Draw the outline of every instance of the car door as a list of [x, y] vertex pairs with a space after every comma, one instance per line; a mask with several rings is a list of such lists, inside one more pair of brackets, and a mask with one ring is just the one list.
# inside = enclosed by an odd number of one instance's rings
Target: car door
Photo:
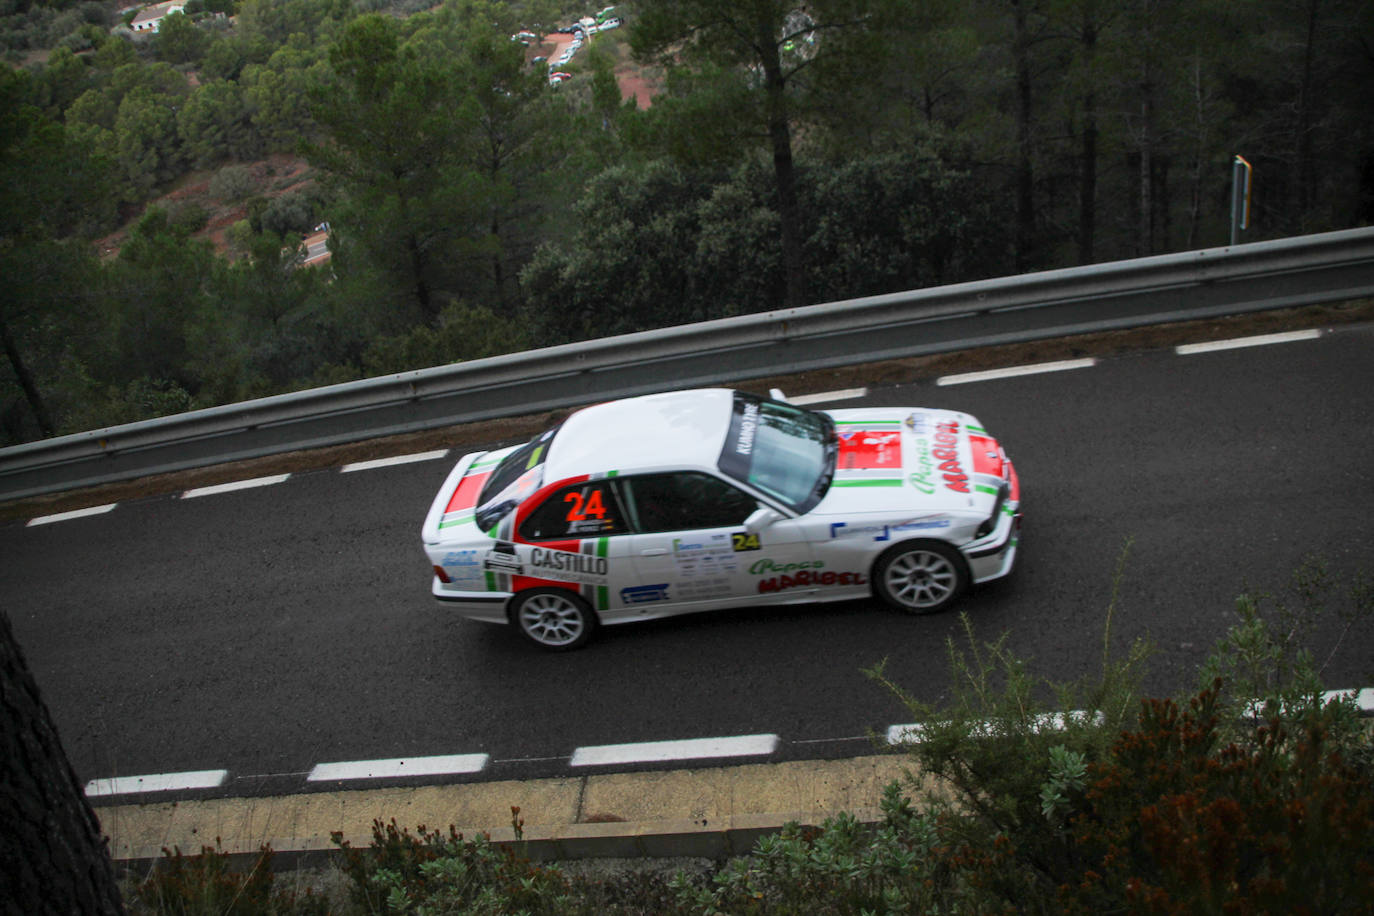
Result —
[[622, 591], [622, 597], [639, 615], [652, 616], [688, 610], [790, 600], [809, 590], [803, 583], [815, 560], [796, 520], [783, 518], [753, 534], [745, 529], [744, 521], [762, 505], [755, 497], [717, 476], [697, 471], [622, 476], [616, 480], [632, 527], [629, 554], [637, 572], [637, 584]]
[[[628, 557], [628, 522], [615, 489], [607, 478], [591, 479], [566, 480], [550, 488], [519, 521], [514, 543], [503, 545], [508, 555], [504, 564], [511, 591], [554, 586], [578, 593], [601, 615], [613, 614], [621, 603], [616, 596], [624, 583], [634, 581], [635, 571]], [[491, 553], [500, 559], [503, 543], [498, 541]]]

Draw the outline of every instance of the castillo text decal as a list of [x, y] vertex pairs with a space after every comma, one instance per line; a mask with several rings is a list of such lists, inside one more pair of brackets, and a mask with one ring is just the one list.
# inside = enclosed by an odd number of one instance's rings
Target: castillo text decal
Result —
[[932, 459], [940, 462], [938, 468], [942, 472], [946, 488], [956, 492], [968, 494], [968, 478], [960, 463], [957, 446], [959, 425], [957, 421], [943, 421], [937, 424], [934, 438], [936, 447], [931, 450]]
[[609, 570], [609, 561], [604, 557], [554, 550], [536, 547], [530, 551], [530, 565], [533, 570], [540, 570], [539, 574], [552, 578], [581, 582], [604, 583]]

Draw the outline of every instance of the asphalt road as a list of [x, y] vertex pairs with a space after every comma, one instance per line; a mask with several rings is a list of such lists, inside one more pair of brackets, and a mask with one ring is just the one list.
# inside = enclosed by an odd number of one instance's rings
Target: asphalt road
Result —
[[[315, 763], [457, 754], [489, 754], [488, 766], [471, 780], [565, 774], [576, 747], [766, 733], [780, 737], [772, 760], [869, 753], [868, 734], [911, 719], [898, 702], [859, 672], [886, 657], [889, 675], [923, 700], [936, 700], [947, 692], [944, 640], [959, 633], [958, 615], [906, 618], [870, 601], [758, 611], [724, 612], [603, 630], [587, 650], [561, 655], [540, 653], [507, 628], [459, 621], [432, 600], [418, 531], [433, 493], [467, 442], [444, 459], [355, 472], [309, 471], [272, 486], [187, 499], [167, 496], [128, 502], [100, 515], [29, 527], [20, 522], [0, 526], [0, 595], [81, 779], [224, 768], [231, 774], [220, 793], [248, 795], [295, 791]], [[1020, 568], [1011, 579], [977, 591], [960, 605], [988, 639], [1010, 630], [1009, 645], [1043, 675], [1067, 679], [1098, 669], [1117, 558], [1131, 542], [1113, 621], [1114, 644], [1149, 636], [1156, 648], [1145, 686], [1157, 694], [1193, 686], [1198, 665], [1232, 619], [1233, 598], [1245, 587], [1278, 589], [1309, 552], [1323, 554], [1337, 578], [1374, 570], [1374, 326], [1337, 327], [1317, 339], [1186, 356], [1167, 349], [1105, 359], [1090, 368], [938, 388], [933, 378], [870, 390], [866, 398], [834, 405], [931, 405], [973, 412], [1002, 441], [1021, 473], [1026, 517]], [[1323, 673], [1328, 687], [1374, 686], [1374, 623], [1348, 632]], [[1338, 628], [1328, 623], [1313, 635], [1320, 660], [1334, 647]]]

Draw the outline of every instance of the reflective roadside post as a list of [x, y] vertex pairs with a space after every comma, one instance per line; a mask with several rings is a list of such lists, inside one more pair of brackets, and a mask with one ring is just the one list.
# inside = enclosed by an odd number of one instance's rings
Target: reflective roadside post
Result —
[[1240, 230], [1248, 228], [1249, 222], [1252, 176], [1252, 166], [1243, 157], [1237, 154], [1233, 161], [1233, 183], [1231, 217], [1230, 245], [1234, 246], [1238, 243]]

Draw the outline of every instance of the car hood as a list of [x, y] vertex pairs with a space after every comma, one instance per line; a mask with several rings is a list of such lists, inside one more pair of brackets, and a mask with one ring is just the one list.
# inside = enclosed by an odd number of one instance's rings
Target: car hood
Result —
[[812, 513], [829, 514], [906, 511], [987, 514], [996, 499], [998, 487], [1013, 474], [1002, 449], [973, 416], [955, 411], [914, 408], [866, 408], [828, 412], [835, 422], [839, 442], [837, 468], [829, 491]]

